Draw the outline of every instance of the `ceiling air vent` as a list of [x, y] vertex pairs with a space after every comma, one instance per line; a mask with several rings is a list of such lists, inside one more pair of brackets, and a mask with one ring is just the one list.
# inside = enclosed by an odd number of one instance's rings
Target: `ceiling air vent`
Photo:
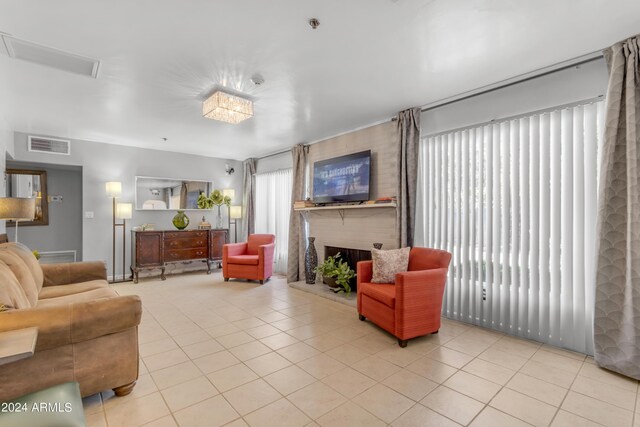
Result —
[[28, 151], [33, 152], [39, 152], [44, 153], [55, 154], [70, 155], [70, 140], [65, 140], [32, 136], [29, 136], [28, 141]]
[[99, 61], [89, 58], [27, 41], [5, 34], [0, 33], [5, 48], [8, 55], [12, 58], [18, 59], [58, 69], [64, 71], [96, 78], [99, 66]]

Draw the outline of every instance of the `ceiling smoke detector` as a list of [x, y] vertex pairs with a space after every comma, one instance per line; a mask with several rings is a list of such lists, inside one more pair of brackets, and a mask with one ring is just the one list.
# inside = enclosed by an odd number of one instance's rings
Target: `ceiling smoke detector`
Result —
[[261, 75], [257, 74], [250, 78], [250, 80], [254, 85], [258, 86], [262, 85], [265, 81], [265, 80]]
[[320, 22], [319, 20], [315, 18], [311, 18], [308, 22], [312, 29], [314, 29], [314, 30], [318, 28], [320, 24]]

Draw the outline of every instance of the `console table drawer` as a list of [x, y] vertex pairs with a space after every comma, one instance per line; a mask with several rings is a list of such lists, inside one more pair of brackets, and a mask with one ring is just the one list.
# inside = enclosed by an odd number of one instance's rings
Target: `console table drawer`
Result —
[[202, 259], [207, 258], [207, 251], [206, 247], [204, 248], [178, 249], [165, 249], [164, 256], [165, 262], [190, 260], [197, 259]]
[[207, 231], [193, 230], [188, 231], [172, 232], [164, 232], [164, 236], [165, 240], [169, 240], [187, 238], [197, 238], [206, 239], [207, 235]]
[[165, 249], [187, 249], [194, 248], [206, 250], [207, 246], [207, 239], [206, 235], [203, 237], [193, 237], [170, 239], [165, 238], [165, 242], [164, 243]]

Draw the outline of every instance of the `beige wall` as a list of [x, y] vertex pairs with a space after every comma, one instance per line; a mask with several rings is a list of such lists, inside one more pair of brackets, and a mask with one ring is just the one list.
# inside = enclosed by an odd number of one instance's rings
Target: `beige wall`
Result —
[[[392, 208], [369, 208], [344, 210], [344, 222], [337, 210], [312, 211], [305, 214], [309, 223], [310, 236], [316, 237], [315, 245], [320, 260], [324, 259], [324, 245], [361, 249], [370, 249], [375, 242], [383, 243], [383, 248], [390, 249], [397, 247], [395, 225], [396, 211]], [[398, 142], [396, 131], [396, 122], [388, 122], [316, 143], [310, 146], [308, 155], [309, 173], [313, 174], [313, 163], [317, 161], [370, 149], [372, 153], [371, 176], [371, 199], [396, 195], [397, 176], [396, 153]], [[308, 192], [312, 195], [312, 187]], [[310, 186], [314, 185], [310, 179]]]

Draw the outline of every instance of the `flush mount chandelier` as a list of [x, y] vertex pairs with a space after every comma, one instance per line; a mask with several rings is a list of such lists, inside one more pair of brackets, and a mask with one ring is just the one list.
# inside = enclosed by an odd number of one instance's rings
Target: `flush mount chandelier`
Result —
[[212, 119], [234, 124], [239, 123], [253, 116], [253, 102], [247, 99], [220, 91], [216, 91], [207, 99], [203, 103], [203, 116]]

